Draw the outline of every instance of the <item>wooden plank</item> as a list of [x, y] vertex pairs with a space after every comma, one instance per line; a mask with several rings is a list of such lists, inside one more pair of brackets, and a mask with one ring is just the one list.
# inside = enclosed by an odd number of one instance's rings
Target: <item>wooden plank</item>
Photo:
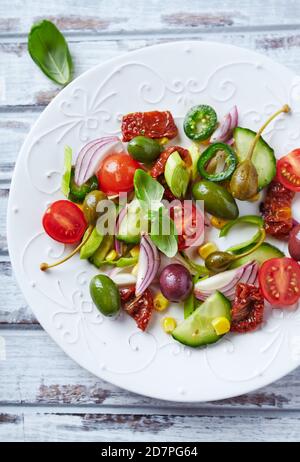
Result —
[[125, 442], [129, 441], [164, 442], [211, 441], [215, 442], [228, 441], [270, 441], [299, 441], [300, 423], [299, 414], [290, 413], [270, 415], [249, 415], [245, 413], [241, 415], [232, 415], [225, 413], [221, 415], [202, 414], [198, 415], [186, 415], [134, 414], [114, 414], [75, 410], [73, 414], [60, 409], [31, 409], [18, 407], [11, 410], [0, 408], [0, 441], [70, 441]]
[[114, 408], [126, 409], [133, 408], [144, 409], [140, 412], [157, 412], [168, 413], [171, 409], [180, 408], [195, 414], [206, 409], [220, 409], [276, 410], [280, 409], [300, 411], [300, 368], [279, 381], [265, 388], [243, 396], [213, 403], [186, 404], [180, 405], [174, 403], [155, 400], [124, 391], [97, 378], [75, 364], [49, 337], [43, 330], [22, 330], [0, 329], [0, 338], [4, 344], [6, 360], [0, 361], [0, 406], [18, 404], [92, 406], [102, 406], [102, 408]]
[[[187, 35], [173, 35], [169, 37], [161, 35], [135, 39], [133, 38], [127, 39], [120, 36], [119, 39], [101, 40], [101, 37], [93, 38], [83, 42], [73, 37], [69, 39], [70, 47], [75, 65], [75, 76], [106, 60], [143, 47], [172, 40], [184, 39], [211, 40], [226, 43], [232, 43], [262, 52], [268, 56], [296, 71], [300, 70], [300, 35], [298, 29], [277, 32], [229, 33], [213, 32], [209, 34], [201, 33], [195, 33], [192, 28]], [[45, 107], [59, 91], [58, 87], [43, 75], [28, 55], [26, 42], [13, 41], [8, 43], [0, 43], [0, 89], [0, 112], [28, 108]], [[18, 130], [23, 130], [21, 125]]]
[[[4, 34], [27, 33], [33, 22], [42, 18], [48, 18], [52, 20], [64, 31], [89, 32], [105, 34], [115, 32], [129, 33], [148, 30], [153, 32], [158, 31], [191, 30], [189, 28], [209, 30], [213, 28], [264, 27], [299, 24], [300, 18], [300, 2], [294, 1], [277, 0], [276, 2], [256, 0], [246, 0], [241, 3], [239, 0], [225, 0], [221, 3], [217, 0], [212, 0], [208, 2], [204, 0], [190, 0], [184, 3], [180, 0], [167, 0], [163, 2], [156, 0], [135, 3], [133, 12], [132, 0], [104, 0], [97, 2], [90, 0], [83, 2], [79, 0], [53, 0], [47, 3], [24, 0], [20, 2], [12, 2], [8, 0], [2, 0], [0, 6], [0, 32]], [[20, 15], [20, 6], [23, 10]]]

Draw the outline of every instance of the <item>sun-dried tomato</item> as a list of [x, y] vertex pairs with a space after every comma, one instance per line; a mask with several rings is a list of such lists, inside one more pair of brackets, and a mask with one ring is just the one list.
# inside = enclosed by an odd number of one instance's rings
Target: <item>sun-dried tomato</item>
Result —
[[293, 227], [292, 209], [291, 208], [293, 198], [295, 193], [284, 187], [279, 181], [275, 180], [268, 186], [266, 197], [260, 208], [262, 215], [264, 219], [266, 232], [274, 237], [281, 239], [285, 239], [289, 237], [289, 234]]
[[122, 117], [122, 128], [123, 141], [126, 142], [139, 135], [143, 135], [152, 138], [159, 138], [166, 137], [171, 139], [177, 136], [178, 130], [175, 124], [172, 114], [168, 111], [151, 111], [147, 112], [140, 112], [130, 113]]
[[263, 321], [264, 305], [264, 299], [259, 288], [251, 284], [238, 283], [236, 290], [235, 299], [232, 308], [231, 314], [232, 318], [231, 325], [231, 331], [236, 332], [243, 333], [255, 330]]
[[129, 286], [131, 287], [123, 288], [119, 289], [122, 307], [135, 320], [137, 325], [141, 330], [145, 331], [147, 327], [151, 317], [153, 310], [154, 303], [153, 302], [153, 297], [152, 293], [150, 289], [146, 289], [142, 295], [138, 297], [135, 297], [135, 286]]
[[186, 164], [189, 168], [189, 165], [190, 167], [192, 162], [190, 154], [188, 150], [179, 146], [171, 146], [167, 148], [162, 152], [152, 168], [150, 172], [150, 173], [153, 178], [157, 178], [158, 177], [164, 173], [166, 163], [169, 157], [173, 152], [177, 151], [182, 159]]

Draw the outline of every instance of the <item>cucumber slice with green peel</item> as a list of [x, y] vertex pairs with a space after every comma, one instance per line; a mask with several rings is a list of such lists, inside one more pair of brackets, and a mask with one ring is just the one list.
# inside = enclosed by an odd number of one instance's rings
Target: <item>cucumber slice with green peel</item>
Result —
[[254, 260], [256, 260], [259, 265], [262, 265], [266, 261], [273, 258], [280, 258], [286, 256], [281, 250], [274, 246], [268, 243], [263, 243], [259, 248], [252, 253], [244, 257], [238, 259], [233, 262], [229, 269], [234, 269]]
[[178, 198], [184, 197], [186, 193], [189, 184], [190, 178], [190, 172], [185, 163], [182, 159], [177, 151], [174, 151], [169, 157], [166, 163], [165, 168], [164, 174], [166, 182], [174, 196]]
[[185, 345], [193, 347], [197, 347], [217, 342], [223, 335], [217, 335], [212, 324], [213, 320], [219, 317], [226, 317], [230, 323], [231, 319], [231, 305], [228, 299], [218, 291], [217, 291], [209, 297], [186, 319], [182, 323], [178, 325], [172, 333], [174, 339]]
[[[273, 179], [276, 173], [276, 160], [273, 149], [268, 145], [262, 137], [260, 137], [253, 152], [252, 161], [258, 173], [258, 186], [260, 190], [267, 186]], [[247, 128], [238, 127], [234, 129], [233, 135], [235, 144], [236, 153], [239, 161], [243, 161], [247, 156], [252, 143], [257, 133]]]
[[120, 224], [119, 231], [117, 236], [117, 239], [129, 244], [136, 244], [140, 242], [141, 224], [141, 219], [142, 213], [140, 203], [138, 199], [134, 199], [128, 206], [127, 212]]

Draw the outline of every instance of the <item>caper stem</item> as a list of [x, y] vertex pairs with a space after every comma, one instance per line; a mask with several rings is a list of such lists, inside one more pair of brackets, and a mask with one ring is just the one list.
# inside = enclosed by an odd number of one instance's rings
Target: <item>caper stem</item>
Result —
[[236, 260], [240, 258], [248, 255], [255, 251], [264, 241], [266, 237], [266, 232], [264, 228], [260, 228], [261, 235], [259, 240], [257, 242], [254, 247], [251, 248], [247, 251], [241, 254], [234, 256], [232, 261]]
[[45, 263], [45, 262], [40, 264], [40, 269], [43, 271], [45, 271], [49, 269], [59, 265], [63, 263], [73, 257], [81, 248], [88, 240], [94, 228], [94, 225], [90, 225], [88, 228], [88, 232], [85, 238], [70, 254], [63, 258], [52, 264]]
[[260, 128], [257, 132], [255, 138], [254, 138], [249, 150], [247, 157], [250, 160], [253, 154], [256, 145], [261, 135], [265, 129], [270, 123], [275, 118], [282, 113], [287, 113], [291, 111], [290, 105], [286, 104], [283, 107], [277, 111], [267, 119], [267, 120]]

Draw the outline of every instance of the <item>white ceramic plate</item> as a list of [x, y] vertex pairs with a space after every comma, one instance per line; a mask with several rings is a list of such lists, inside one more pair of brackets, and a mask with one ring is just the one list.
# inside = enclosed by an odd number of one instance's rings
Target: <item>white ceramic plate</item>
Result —
[[[266, 116], [285, 103], [289, 103], [294, 111], [292, 115], [279, 117], [265, 135], [279, 156], [300, 145], [300, 79], [289, 70], [252, 51], [222, 44], [206, 42], [180, 42], [146, 48], [107, 62], [88, 71], [62, 90], [42, 114], [26, 139], [18, 159], [11, 187], [8, 210], [8, 230], [9, 250], [14, 270], [23, 293], [42, 326], [67, 354], [83, 367], [99, 377], [126, 389], [156, 398], [179, 401], [201, 401], [222, 399], [245, 393], [266, 385], [291, 371], [300, 363], [300, 310], [266, 310], [266, 319], [262, 330], [244, 335], [228, 335], [215, 345], [195, 350], [182, 346], [163, 333], [159, 321], [160, 315], [155, 312], [149, 331], [145, 334], [137, 329], [133, 320], [124, 313], [115, 320], [102, 317], [91, 303], [88, 287], [89, 280], [97, 271], [92, 265], [75, 257], [62, 266], [45, 274], [39, 270], [40, 262], [54, 260], [65, 252], [64, 246], [51, 240], [43, 231], [41, 219], [48, 204], [62, 197], [59, 190], [63, 165], [63, 151], [65, 143], [72, 146], [75, 153], [90, 139], [109, 134], [119, 133], [121, 116], [127, 112], [159, 109], [172, 111], [181, 132], [180, 144], [189, 145], [181, 130], [184, 115], [191, 106], [202, 103], [213, 105], [220, 118], [236, 103], [240, 113], [240, 125], [257, 129]], [[224, 248], [247, 237], [233, 231], [228, 238], [223, 238], [219, 245]], [[240, 204], [240, 214], [257, 212], [256, 204]], [[181, 308], [174, 306], [167, 312], [179, 319], [183, 318]], [[300, 202], [298, 197], [294, 204], [294, 213], [299, 215]]]

